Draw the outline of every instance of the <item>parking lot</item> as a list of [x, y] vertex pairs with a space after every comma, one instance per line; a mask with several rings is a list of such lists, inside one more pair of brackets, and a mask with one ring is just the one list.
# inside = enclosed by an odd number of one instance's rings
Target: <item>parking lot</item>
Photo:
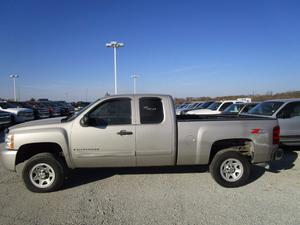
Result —
[[[299, 151], [290, 150], [285, 152], [284, 158], [280, 161], [273, 163], [269, 169], [259, 166], [254, 166], [252, 176], [249, 184], [243, 187], [232, 189], [226, 189], [215, 183], [208, 172], [206, 167], [151, 168], [107, 169], [82, 169], [73, 171], [66, 181], [63, 189], [54, 193], [36, 194], [29, 192], [24, 186], [20, 178], [14, 173], [8, 172], [0, 165], [0, 224], [84, 224], [300, 224], [300, 170]], [[0, 140], [3, 142], [3, 133]]]

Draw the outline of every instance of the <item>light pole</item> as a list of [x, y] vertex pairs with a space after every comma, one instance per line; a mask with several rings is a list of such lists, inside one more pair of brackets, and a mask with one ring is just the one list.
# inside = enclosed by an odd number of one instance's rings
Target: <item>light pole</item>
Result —
[[10, 78], [14, 79], [13, 80], [14, 94], [14, 101], [17, 101], [16, 92], [16, 78], [20, 77], [18, 76], [20, 75], [10, 75]]
[[138, 75], [132, 75], [131, 78], [133, 78], [134, 92], [135, 95], [136, 93], [136, 82], [137, 78], [141, 77]]
[[106, 48], [107, 47], [113, 48], [114, 52], [114, 74], [115, 82], [114, 80], [115, 86], [115, 93], [116, 95], [118, 91], [117, 90], [117, 52], [117, 48], [125, 46], [124, 45], [123, 43], [119, 43], [115, 41], [111, 41], [111, 42], [106, 44]]

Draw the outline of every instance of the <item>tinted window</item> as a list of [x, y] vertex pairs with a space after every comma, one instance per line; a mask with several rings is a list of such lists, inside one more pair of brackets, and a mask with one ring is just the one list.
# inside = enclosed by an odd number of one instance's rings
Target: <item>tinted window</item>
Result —
[[220, 111], [224, 111], [226, 108], [232, 104], [234, 103], [232, 102], [228, 102], [224, 103], [220, 108]]
[[252, 114], [263, 115], [270, 116], [274, 114], [280, 107], [281, 105], [282, 107], [283, 102], [272, 101], [268, 101], [259, 104], [255, 107], [250, 110], [249, 113]]
[[257, 105], [255, 104], [248, 104], [250, 105], [246, 105], [242, 111], [243, 113], [247, 113], [253, 108]]
[[139, 102], [140, 114], [140, 120], [141, 124], [145, 124], [160, 123], [163, 121], [163, 116], [164, 118], [163, 112], [163, 108], [162, 104], [161, 99], [157, 98], [148, 98], [144, 97], [146, 98], [140, 98]]
[[207, 108], [213, 110], [217, 110], [218, 108], [222, 103], [220, 102], [215, 102], [213, 103]]
[[226, 113], [239, 113], [241, 109], [244, 105], [245, 104], [232, 104], [223, 111]]
[[293, 103], [289, 103], [285, 106], [283, 108], [278, 114], [277, 117], [282, 118], [290, 118], [298, 116], [300, 116], [300, 102], [291, 102]]
[[1, 108], [4, 109], [12, 108], [16, 108], [17, 106], [10, 103], [5, 102], [1, 102], [0, 105]]
[[202, 104], [201, 103], [201, 108], [207, 108], [208, 107], [213, 103], [215, 102], [211, 101], [210, 102], [206, 102]]
[[90, 118], [93, 125], [110, 125], [127, 124], [131, 124], [131, 104], [130, 99], [125, 98], [123, 99], [113, 99], [102, 103], [89, 113], [89, 118]]

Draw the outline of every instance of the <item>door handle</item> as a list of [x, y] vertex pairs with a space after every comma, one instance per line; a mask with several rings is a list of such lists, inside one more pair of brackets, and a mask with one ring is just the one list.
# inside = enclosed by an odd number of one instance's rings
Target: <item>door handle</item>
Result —
[[122, 131], [117, 132], [117, 134], [122, 136], [125, 135], [132, 135], [133, 133], [134, 132], [124, 130], [120, 130]]

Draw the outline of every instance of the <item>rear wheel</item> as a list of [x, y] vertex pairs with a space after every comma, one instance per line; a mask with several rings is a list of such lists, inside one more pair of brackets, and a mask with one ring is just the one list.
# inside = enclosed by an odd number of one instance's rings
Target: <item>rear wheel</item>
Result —
[[210, 167], [210, 171], [212, 176], [215, 180], [219, 184], [224, 187], [237, 187], [242, 186], [246, 184], [250, 175], [250, 164], [245, 156], [238, 152], [234, 151], [221, 151], [216, 154], [211, 163]]
[[22, 172], [22, 177], [25, 184], [28, 189], [33, 192], [49, 192], [54, 191], [58, 189], [62, 186], [64, 179], [64, 170], [63, 163], [59, 160], [55, 158], [52, 154], [48, 153], [41, 153], [36, 155], [31, 158], [26, 162]]

